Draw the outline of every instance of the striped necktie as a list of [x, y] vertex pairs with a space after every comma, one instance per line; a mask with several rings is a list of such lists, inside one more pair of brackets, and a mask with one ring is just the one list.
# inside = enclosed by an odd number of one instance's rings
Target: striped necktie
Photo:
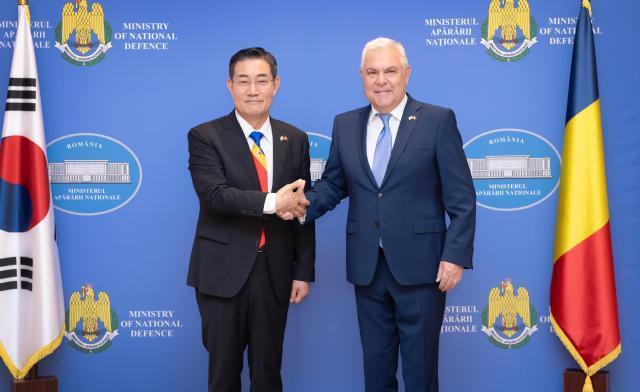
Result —
[[[268, 168], [265, 154], [260, 146], [260, 140], [264, 135], [258, 131], [253, 131], [249, 136], [254, 142], [251, 148], [252, 155], [255, 167], [258, 175], [260, 186], [262, 192], [268, 192]], [[260, 239], [259, 248], [263, 248], [266, 242], [265, 233], [264, 228], [263, 228]]]

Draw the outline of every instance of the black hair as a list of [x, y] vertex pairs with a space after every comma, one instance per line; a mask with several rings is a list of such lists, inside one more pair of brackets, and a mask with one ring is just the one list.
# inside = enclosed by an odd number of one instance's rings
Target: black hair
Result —
[[275, 58], [272, 54], [261, 47], [253, 47], [251, 48], [241, 49], [232, 56], [229, 62], [229, 78], [233, 79], [235, 66], [238, 62], [249, 59], [261, 59], [265, 61], [269, 64], [270, 70], [273, 78], [277, 77], [277, 62]]

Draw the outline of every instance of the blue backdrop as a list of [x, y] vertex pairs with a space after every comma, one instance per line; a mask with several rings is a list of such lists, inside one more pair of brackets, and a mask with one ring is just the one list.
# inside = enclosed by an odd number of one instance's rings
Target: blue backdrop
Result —
[[[507, 169], [533, 158], [548, 159], [550, 174], [520, 182], [510, 172], [497, 179], [475, 181], [483, 206], [479, 206], [474, 271], [467, 271], [460, 286], [450, 293], [441, 342], [440, 373], [442, 391], [561, 391], [563, 368], [575, 365], [550, 328], [548, 302], [557, 196], [555, 189], [562, 145], [573, 31], [579, 0], [529, 1], [531, 41], [523, 41], [519, 30], [516, 47], [510, 48], [483, 32], [490, 0], [445, 2], [407, 0], [399, 3], [375, 1], [294, 2], [128, 1], [101, 0], [111, 46], [77, 55], [81, 60], [65, 58], [56, 43], [64, 0], [32, 0], [31, 12], [47, 138], [50, 162], [85, 161], [80, 170], [97, 170], [97, 161], [126, 165], [131, 175], [117, 184], [55, 185], [56, 221], [66, 303], [86, 283], [110, 296], [114, 333], [91, 353], [66, 337], [58, 351], [40, 363], [40, 372], [58, 375], [61, 391], [205, 390], [207, 361], [200, 337], [200, 322], [193, 290], [184, 284], [197, 213], [197, 202], [187, 168], [187, 131], [194, 125], [228, 113], [233, 107], [225, 85], [229, 57], [240, 48], [262, 45], [277, 56], [282, 83], [271, 114], [310, 132], [329, 136], [334, 115], [366, 104], [358, 73], [361, 49], [365, 42], [382, 34], [403, 42], [413, 69], [408, 90], [416, 99], [454, 108], [469, 158], [501, 157]], [[594, 20], [622, 344], [622, 356], [610, 367], [612, 391], [632, 392], [640, 382], [640, 305], [640, 252], [638, 244], [640, 177], [640, 73], [636, 70], [640, 57], [634, 46], [639, 2], [625, 0], [612, 3], [593, 1]], [[318, 222], [317, 280], [307, 301], [290, 309], [282, 373], [286, 391], [364, 391], [360, 346], [352, 287], [345, 280], [344, 228], [346, 207], [344, 203]], [[520, 317], [517, 335], [509, 337], [483, 318], [490, 290], [507, 280], [529, 291], [532, 320], [527, 331]], [[0, 86], [8, 83], [16, 9], [15, 0], [0, 3]], [[4, 367], [0, 370], [0, 391], [9, 391], [10, 376]], [[503, 54], [492, 53], [480, 41], [496, 42]], [[498, 330], [498, 340], [485, 334], [482, 328]]]

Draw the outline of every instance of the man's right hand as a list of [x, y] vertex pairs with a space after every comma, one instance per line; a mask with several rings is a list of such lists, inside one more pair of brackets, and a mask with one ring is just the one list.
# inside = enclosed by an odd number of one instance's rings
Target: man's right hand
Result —
[[276, 192], [276, 212], [279, 217], [284, 220], [291, 220], [295, 218], [301, 217], [306, 214], [306, 208], [309, 204], [309, 201], [305, 198], [304, 194], [305, 180], [299, 179], [299, 180], [284, 186]]

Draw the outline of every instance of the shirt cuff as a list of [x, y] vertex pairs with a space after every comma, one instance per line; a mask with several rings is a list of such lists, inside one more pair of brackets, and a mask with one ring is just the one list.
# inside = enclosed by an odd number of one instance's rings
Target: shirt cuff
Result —
[[274, 193], [268, 193], [266, 197], [263, 209], [263, 214], [274, 214], [276, 211], [276, 194]]
[[306, 217], [306, 213], [302, 216], [297, 218], [300, 224], [300, 225], [304, 225], [305, 223]]

